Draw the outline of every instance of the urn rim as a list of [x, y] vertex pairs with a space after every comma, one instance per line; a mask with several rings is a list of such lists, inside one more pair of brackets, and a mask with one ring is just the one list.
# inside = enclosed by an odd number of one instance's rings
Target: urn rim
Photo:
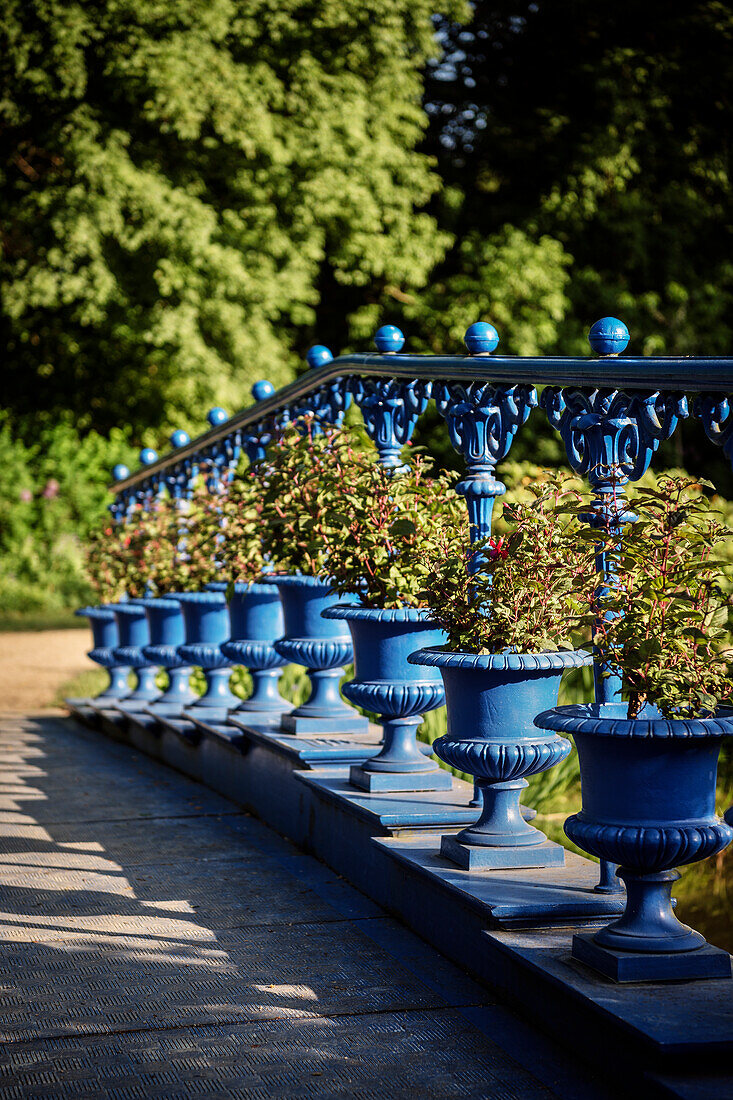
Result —
[[607, 706], [592, 704], [570, 704], [556, 707], [541, 713], [535, 717], [534, 722], [538, 727], [566, 733], [633, 739], [670, 739], [719, 738], [733, 734], [733, 708], [720, 708], [716, 715], [708, 718], [686, 718], [670, 719], [659, 717], [629, 719], [617, 713], [625, 708], [626, 704], [612, 704], [616, 713], [610, 712]]
[[223, 592], [217, 591], [199, 591], [197, 592], [184, 592], [176, 593], [175, 598], [179, 603], [188, 603], [194, 605], [198, 604], [221, 608], [226, 607], [226, 600]]
[[136, 598], [133, 602], [145, 608], [165, 610], [176, 610], [180, 611], [180, 605], [178, 599], [171, 596], [160, 596], [158, 597], [144, 597]]
[[394, 608], [371, 608], [355, 603], [340, 603], [324, 610], [321, 614], [321, 618], [339, 620], [363, 620], [375, 622], [416, 622], [426, 625], [434, 625], [437, 629], [439, 625], [430, 609], [405, 606]]
[[101, 619], [109, 621], [114, 617], [113, 611], [110, 605], [92, 605], [79, 608], [74, 611], [75, 616]]
[[324, 589], [330, 594], [332, 591], [333, 582], [331, 578], [324, 576], [314, 576], [305, 574], [294, 573], [274, 574], [263, 576], [261, 583], [265, 585], [270, 585], [294, 587], [314, 587]]
[[261, 579], [256, 581], [246, 582], [248, 581], [237, 581], [233, 582], [233, 591], [235, 595], [245, 595], [249, 594], [274, 596], [271, 583]]
[[589, 664], [592, 660], [592, 655], [586, 650], [564, 650], [529, 653], [506, 652], [490, 654], [481, 654], [473, 652], [450, 650], [445, 647], [425, 647], [408, 656], [408, 662], [412, 664], [469, 670], [518, 671], [526, 672], [543, 671], [559, 671]]

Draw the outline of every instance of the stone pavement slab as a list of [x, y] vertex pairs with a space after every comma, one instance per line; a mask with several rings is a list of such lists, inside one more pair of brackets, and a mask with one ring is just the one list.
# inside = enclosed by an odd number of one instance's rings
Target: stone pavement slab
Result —
[[0, 718], [0, 1023], [0, 1098], [67, 1097], [221, 1097], [262, 1100], [272, 1097], [437, 1098], [465, 1097], [534, 1100], [610, 1097], [604, 1086], [495, 1000], [492, 995], [333, 873], [224, 799], [124, 746], [107, 741], [66, 720]]

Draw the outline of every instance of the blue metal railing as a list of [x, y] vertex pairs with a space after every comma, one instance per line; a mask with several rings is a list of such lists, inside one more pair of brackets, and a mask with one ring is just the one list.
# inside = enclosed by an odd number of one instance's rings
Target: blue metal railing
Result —
[[[517, 357], [492, 354], [499, 342], [495, 329], [484, 323], [473, 324], [466, 333], [467, 356], [405, 355], [403, 334], [393, 326], [383, 326], [375, 336], [378, 354], [351, 354], [335, 358], [320, 344], [308, 352], [309, 371], [277, 392], [268, 381], [257, 382], [253, 388], [254, 404], [229, 418], [219, 407], [209, 412], [209, 429], [193, 441], [179, 431], [170, 437], [175, 449], [160, 458], [150, 448], [141, 451], [141, 468], [133, 474], [123, 467], [115, 468], [113, 515], [121, 520], [137, 506], [147, 508], [166, 488], [174, 498], [188, 494], [201, 474], [215, 492], [237, 466], [243, 449], [253, 463], [261, 459], [271, 438], [285, 424], [311, 412], [327, 423], [339, 424], [352, 399], [358, 407], [383, 465], [394, 466], [431, 399], [446, 422], [452, 444], [465, 458], [466, 471], [456, 488], [466, 498], [473, 541], [490, 533], [494, 500], [506, 490], [494, 473], [531, 414], [543, 413], [561, 436], [570, 466], [589, 482], [593, 496], [590, 525], [607, 525], [619, 511], [619, 489], [643, 476], [660, 445], [672, 436], [682, 418], [698, 417], [710, 441], [721, 447], [733, 464], [733, 357], [636, 357], [623, 354], [630, 339], [625, 324], [606, 317], [592, 327], [589, 338], [593, 355], [586, 357]], [[606, 704], [619, 697], [620, 682], [598, 663], [594, 670], [596, 703]], [[616, 889], [606, 864], [599, 889]]]

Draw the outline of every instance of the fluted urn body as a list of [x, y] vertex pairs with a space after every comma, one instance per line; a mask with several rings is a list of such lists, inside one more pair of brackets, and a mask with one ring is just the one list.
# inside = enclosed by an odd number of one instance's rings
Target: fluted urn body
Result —
[[114, 703], [130, 695], [131, 691], [128, 682], [130, 666], [119, 661], [114, 652], [119, 644], [119, 631], [114, 613], [110, 605], [102, 605], [79, 608], [75, 614], [89, 619], [93, 637], [93, 648], [88, 653], [89, 658], [108, 671], [110, 681], [106, 688], [95, 697], [95, 702], [102, 703], [106, 701]]
[[591, 937], [575, 936], [573, 955], [619, 980], [731, 976], [729, 955], [707, 946], [702, 936], [677, 920], [671, 904], [671, 888], [680, 875], [673, 868], [717, 854], [733, 839], [733, 827], [715, 814], [717, 763], [723, 737], [733, 733], [733, 710], [705, 719], [665, 719], [649, 706], [635, 720], [626, 718], [626, 704], [560, 706], [536, 716], [538, 727], [572, 734], [577, 746], [581, 771], [582, 809], [565, 822], [566, 835], [587, 852], [620, 865], [618, 873], [627, 886], [627, 906], [622, 917]]
[[527, 777], [545, 771], [565, 758], [571, 750], [571, 743], [553, 733], [539, 732], [532, 721], [537, 713], [556, 702], [563, 671], [590, 662], [588, 653], [571, 651], [531, 654], [483, 654], [452, 652], [439, 648], [422, 649], [410, 658], [411, 663], [439, 668], [445, 684], [447, 714], [447, 734], [433, 743], [433, 750], [446, 764], [474, 776], [483, 802], [478, 821], [455, 836], [443, 836], [441, 853], [467, 869], [513, 868], [562, 865], [565, 851], [524, 819], [520, 806], [520, 795], [527, 786]]
[[151, 642], [142, 648], [145, 656], [167, 672], [169, 679], [169, 687], [151, 706], [151, 710], [158, 714], [175, 715], [198, 698], [190, 686], [191, 665], [186, 663], [177, 651], [185, 641], [184, 622], [180, 601], [169, 597], [146, 597], [135, 601], [145, 609]]
[[444, 633], [426, 610], [414, 608], [382, 609], [366, 608], [355, 603], [343, 603], [322, 612], [325, 619], [347, 622], [352, 639], [354, 656], [354, 679], [343, 685], [342, 692], [350, 701], [379, 716], [384, 732], [381, 750], [362, 765], [351, 766], [350, 782], [364, 790], [380, 791], [445, 790], [451, 788], [452, 780], [450, 773], [438, 767], [418, 746], [415, 733], [425, 713], [443, 705], [445, 693], [439, 670], [431, 667], [421, 668], [409, 663], [408, 656], [424, 646], [439, 645], [445, 641]]
[[274, 643], [274, 648], [285, 660], [306, 667], [311, 685], [311, 692], [306, 702], [282, 717], [281, 728], [293, 734], [359, 733], [368, 731], [368, 722], [343, 701], [338, 690], [344, 666], [353, 660], [353, 651], [350, 633], [343, 623], [323, 618], [321, 613], [335, 603], [329, 582], [325, 579], [299, 575], [285, 576], [274, 575], [265, 582], [277, 586], [282, 604], [284, 620], [284, 636]]
[[231, 637], [222, 646], [222, 652], [234, 664], [241, 664], [250, 671], [253, 683], [252, 692], [249, 698], [238, 704], [233, 712], [243, 718], [248, 717], [257, 722], [279, 722], [282, 714], [292, 708], [278, 692], [278, 681], [288, 661], [274, 649], [274, 642], [283, 637], [284, 629], [283, 610], [278, 590], [270, 584], [236, 582], [229, 602]]
[[213, 722], [225, 722], [229, 710], [237, 705], [240, 700], [230, 691], [229, 684], [232, 671], [232, 664], [222, 651], [222, 644], [230, 637], [230, 623], [228, 607], [224, 591], [174, 593], [183, 610], [185, 633], [185, 642], [177, 648], [179, 656], [185, 663], [202, 668], [206, 681], [206, 689], [203, 695], [184, 711], [187, 716]]
[[120, 644], [114, 650], [115, 658], [122, 664], [128, 665], [135, 670], [138, 680], [135, 690], [118, 704], [123, 710], [132, 710], [141, 709], [160, 697], [161, 693], [155, 682], [157, 663], [144, 654], [144, 648], [150, 643], [150, 634], [145, 609], [141, 604], [130, 601], [109, 605], [114, 614], [117, 624]]

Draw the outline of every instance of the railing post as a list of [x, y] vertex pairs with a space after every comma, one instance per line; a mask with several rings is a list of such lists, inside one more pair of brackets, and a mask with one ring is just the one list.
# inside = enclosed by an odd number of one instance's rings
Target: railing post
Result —
[[[417, 379], [403, 382], [391, 379], [355, 379], [350, 382], [350, 388], [360, 409], [367, 433], [377, 448], [379, 462], [388, 469], [399, 468], [401, 450], [411, 439], [419, 417], [426, 409], [431, 393], [431, 383]], [[404, 345], [404, 336], [396, 326], [384, 325], [375, 333], [375, 344], [382, 355], [396, 354]]]
[[[630, 396], [621, 390], [596, 389], [589, 393], [583, 390], [548, 387], [542, 393], [541, 403], [552, 426], [560, 432], [570, 464], [576, 473], [587, 478], [594, 495], [588, 519], [590, 527], [620, 535], [623, 524], [635, 518], [624, 507], [624, 487], [630, 481], [638, 480], [646, 471], [659, 444], [670, 437], [680, 419], [688, 415], [686, 397], [658, 392], [635, 392]], [[615, 357], [626, 348], [630, 336], [624, 323], [614, 318], [603, 318], [592, 326], [588, 337], [592, 350], [600, 357]], [[620, 701], [621, 681], [597, 660], [594, 665], [595, 702], [601, 707]], [[623, 892], [622, 884], [614, 885], [615, 866], [602, 864], [600, 881], [595, 889], [600, 892]], [[599, 552], [596, 558], [596, 570], [608, 577], [606, 554]], [[602, 600], [609, 586], [601, 584], [595, 593]]]
[[[495, 477], [495, 466], [506, 457], [517, 432], [526, 421], [537, 402], [536, 390], [533, 386], [494, 385], [490, 383], [474, 382], [467, 385], [446, 382], [435, 389], [436, 406], [446, 422], [452, 444], [468, 464], [466, 474], [456, 486], [456, 491], [465, 497], [470, 523], [470, 538], [472, 544], [490, 535], [495, 498], [506, 491], [505, 485]], [[474, 358], [487, 358], [499, 345], [499, 336], [494, 326], [486, 322], [476, 322], [467, 329], [464, 339], [469, 353]], [[475, 778], [472, 805], [481, 806], [483, 802], [479, 780]], [[480, 563], [475, 556], [472, 565], [475, 570]]]
[[[728, 458], [733, 469], [733, 401], [727, 397], [721, 397], [715, 394], [702, 394], [696, 400], [694, 406], [694, 414], [701, 420], [707, 437], [716, 445], [722, 447], [724, 453]], [[733, 805], [726, 812], [724, 816], [727, 823], [733, 827]]]

